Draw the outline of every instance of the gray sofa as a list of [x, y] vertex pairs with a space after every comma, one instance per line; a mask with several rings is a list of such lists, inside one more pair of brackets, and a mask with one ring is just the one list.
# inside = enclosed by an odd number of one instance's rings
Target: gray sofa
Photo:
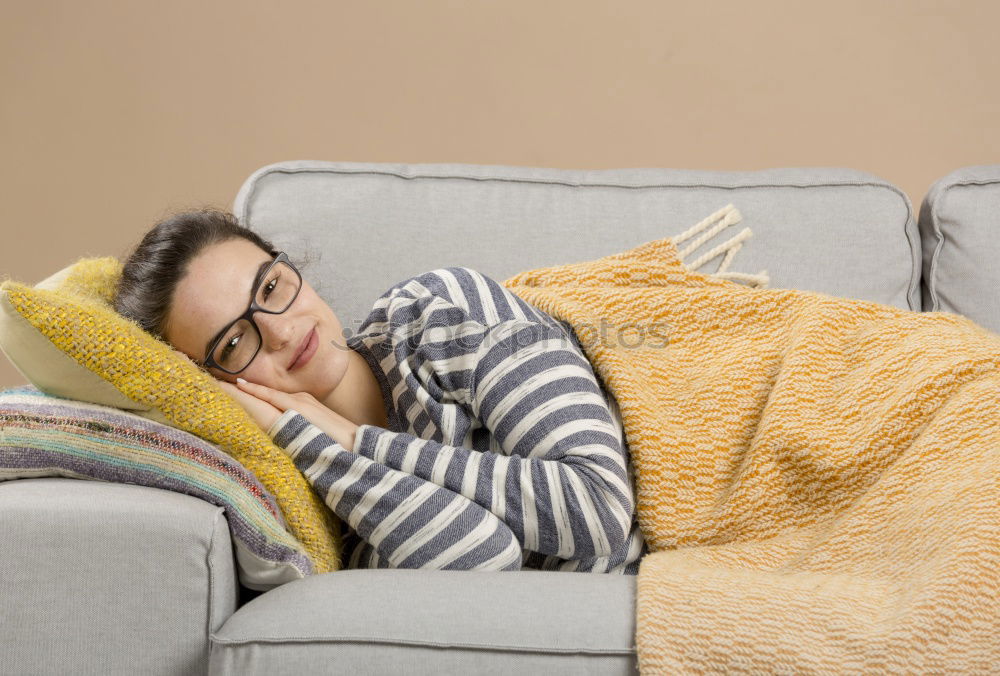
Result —
[[[241, 586], [223, 509], [190, 496], [143, 486], [55, 478], [0, 482], [0, 671], [6, 674], [155, 674], [470, 673], [625, 674], [639, 671], [634, 639], [636, 577], [526, 570], [513, 573], [371, 569], [319, 574], [258, 593]], [[653, 169], [571, 170], [454, 164], [405, 165], [290, 161], [266, 166], [253, 173], [239, 190], [232, 208], [241, 220], [289, 252], [308, 252], [312, 260], [302, 271], [352, 332], [374, 299], [394, 282], [439, 266], [471, 266], [499, 280], [528, 268], [595, 258], [684, 230], [730, 202], [743, 213], [743, 222], [707, 241], [698, 251], [707, 251], [747, 226], [753, 231], [729, 269], [770, 274], [770, 287], [800, 288], [883, 303], [911, 310], [960, 312], [993, 331], [1000, 331], [999, 269], [991, 264], [1000, 252], [1000, 165], [963, 168], [936, 181], [917, 214], [903, 191], [871, 174], [843, 168], [791, 168], [732, 172]], [[701, 270], [715, 271], [722, 257]]]

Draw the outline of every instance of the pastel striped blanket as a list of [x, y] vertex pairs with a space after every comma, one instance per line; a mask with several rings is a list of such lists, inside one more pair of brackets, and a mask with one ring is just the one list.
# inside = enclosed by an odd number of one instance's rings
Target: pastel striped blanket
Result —
[[263, 591], [314, 573], [313, 564], [300, 544], [290, 533], [275, 499], [245, 467], [213, 445], [192, 434], [119, 409], [57, 397], [29, 385], [0, 390], [0, 481], [26, 478], [57, 477], [127, 483], [187, 494], [223, 508], [235, 548], [240, 583], [249, 588]]
[[[642, 559], [637, 580], [636, 643], [641, 673], [991, 673], [1000, 665], [1000, 336], [957, 314], [913, 311], [797, 289], [753, 288], [689, 269], [671, 237], [597, 260], [524, 272], [503, 283], [517, 295], [574, 327], [590, 360], [619, 402], [635, 470], [638, 521], [651, 551]], [[716, 214], [737, 222], [739, 213], [730, 205]]]

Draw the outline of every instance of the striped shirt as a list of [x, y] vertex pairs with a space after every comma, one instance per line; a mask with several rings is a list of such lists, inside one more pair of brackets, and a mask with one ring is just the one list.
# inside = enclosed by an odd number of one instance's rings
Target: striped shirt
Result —
[[360, 424], [353, 449], [345, 449], [294, 409], [284, 411], [267, 433], [287, 453], [327, 505], [347, 526], [344, 538], [346, 568], [418, 568], [496, 570], [530, 569], [635, 574], [647, 549], [637, 521], [633, 471], [617, 402], [594, 372], [571, 325], [532, 306], [494, 280], [468, 267], [435, 269], [399, 283], [380, 296], [356, 334], [346, 339], [348, 347], [363, 356], [379, 383], [388, 416], [388, 428]]

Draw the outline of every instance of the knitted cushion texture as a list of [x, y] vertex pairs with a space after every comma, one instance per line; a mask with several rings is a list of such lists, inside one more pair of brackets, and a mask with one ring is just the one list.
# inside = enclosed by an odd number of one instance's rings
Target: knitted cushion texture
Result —
[[670, 237], [596, 260], [523, 272], [503, 282], [515, 294], [574, 327], [591, 362], [619, 403], [635, 472], [638, 521], [651, 551], [641, 561], [637, 582], [636, 643], [641, 673], [851, 673], [880, 672], [989, 673], [1000, 659], [1000, 336], [961, 316], [940, 312], [919, 313], [875, 303], [800, 290], [751, 288], [688, 269]]
[[[328, 509], [285, 453], [277, 446], [238, 403], [220, 388], [215, 378], [195, 364], [188, 357], [113, 310], [112, 304], [117, 281], [123, 264], [115, 257], [83, 258], [51, 278], [53, 288], [39, 288], [8, 280], [0, 284], [0, 294], [37, 332], [39, 341], [49, 341], [78, 364], [109, 383], [134, 404], [136, 413], [181, 429], [218, 446], [256, 476], [280, 507], [290, 531], [307, 554], [317, 574], [341, 569], [340, 522]], [[31, 381], [44, 391], [45, 385]]]

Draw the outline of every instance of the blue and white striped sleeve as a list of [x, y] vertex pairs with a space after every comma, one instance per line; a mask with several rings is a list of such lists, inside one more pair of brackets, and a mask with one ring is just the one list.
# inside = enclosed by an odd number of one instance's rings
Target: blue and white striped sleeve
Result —
[[406, 473], [393, 469], [347, 450], [294, 409], [287, 409], [266, 432], [290, 457], [328, 507], [372, 547], [379, 567], [472, 570], [520, 570], [522, 561], [522, 548], [505, 523], [484, 508], [463, 496]]
[[407, 372], [445, 390], [467, 407], [496, 440], [496, 450], [484, 452], [362, 424], [356, 432], [355, 451], [379, 463], [410, 474], [470, 499], [505, 521], [525, 549], [569, 559], [609, 556], [625, 545], [635, 507], [623, 441], [589, 362], [558, 327], [537, 318], [538, 311], [494, 280], [470, 268], [443, 268], [421, 275], [384, 298], [386, 328], [401, 339], [394, 346], [397, 362], [405, 365]]

